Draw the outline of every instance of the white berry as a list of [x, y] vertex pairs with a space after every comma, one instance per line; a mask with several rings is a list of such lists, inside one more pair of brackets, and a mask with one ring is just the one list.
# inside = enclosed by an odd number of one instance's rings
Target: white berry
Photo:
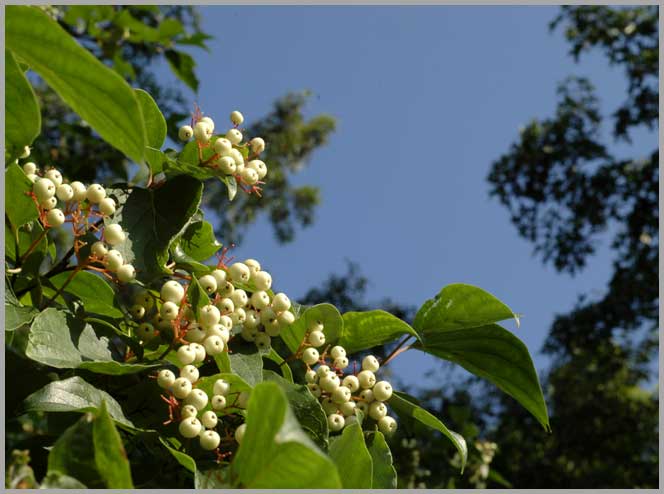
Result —
[[270, 348], [271, 346], [271, 338], [268, 334], [264, 333], [257, 333], [254, 339], [254, 342], [259, 350], [265, 350]]
[[230, 119], [233, 124], [238, 125], [242, 124], [244, 120], [242, 113], [236, 110], [230, 114]]
[[184, 364], [189, 364], [193, 363], [196, 359], [196, 354], [194, 349], [189, 345], [183, 345], [178, 349], [177, 353], [177, 357], [180, 362]]
[[74, 191], [70, 184], [62, 184], [56, 187], [56, 195], [58, 199], [64, 202], [72, 200], [74, 197]]
[[225, 408], [227, 403], [225, 396], [221, 395], [214, 395], [211, 400], [211, 405], [214, 410], [221, 410]]
[[308, 365], [312, 365], [316, 363], [319, 359], [319, 355], [318, 351], [314, 348], [308, 348], [304, 350], [302, 357], [303, 362]]
[[176, 398], [183, 399], [187, 398], [192, 391], [192, 382], [185, 378], [177, 378], [174, 382], [172, 386], [172, 391]]
[[134, 280], [136, 276], [136, 272], [134, 266], [131, 264], [124, 264], [118, 268], [116, 272], [117, 278], [118, 276], [119, 281], [126, 283]]
[[353, 375], [349, 375], [343, 378], [342, 385], [346, 387], [347, 387], [353, 392], [357, 391], [359, 388], [359, 381], [357, 377]]
[[250, 302], [253, 307], [258, 310], [262, 310], [268, 307], [270, 303], [270, 297], [266, 291], [256, 291], [251, 295]]
[[86, 197], [90, 203], [95, 204], [99, 203], [103, 199], [106, 197], [106, 191], [101, 185], [97, 184], [91, 184], [87, 189], [86, 193]]
[[213, 391], [214, 395], [218, 395], [225, 396], [230, 392], [230, 383], [222, 379], [217, 379], [214, 384], [213, 387]]
[[219, 435], [216, 431], [211, 430], [207, 430], [200, 435], [200, 444], [203, 449], [210, 451], [215, 449], [219, 446], [221, 439]]
[[217, 139], [214, 143], [214, 148], [216, 153], [223, 155], [230, 152], [233, 149], [232, 144], [228, 139], [222, 137]]
[[309, 369], [305, 374], [305, 381], [308, 383], [315, 383], [317, 379], [317, 374], [315, 370]]
[[87, 194], [87, 190], [84, 184], [78, 181], [75, 181], [70, 184], [74, 193], [73, 200], [77, 201], [81, 201], [86, 199]]
[[170, 301], [176, 304], [180, 304], [184, 295], [185, 291], [181, 284], [173, 280], [169, 280], [162, 286], [160, 294], [163, 301]]
[[340, 430], [344, 428], [345, 421], [343, 416], [335, 413], [328, 416], [328, 426], [331, 432], [335, 432]]
[[390, 399], [392, 395], [393, 391], [392, 387], [389, 382], [385, 381], [380, 381], [375, 384], [373, 388], [373, 393], [376, 400], [382, 401], [386, 401]]
[[46, 218], [49, 226], [54, 227], [58, 227], [65, 223], [65, 214], [59, 209], [55, 208], [50, 210], [47, 214]]
[[287, 295], [283, 293], [277, 293], [274, 297], [272, 303], [272, 307], [274, 311], [279, 312], [289, 310], [291, 306], [291, 302]]
[[24, 159], [30, 156], [30, 151], [31, 153], [30, 147], [26, 145], [23, 150], [20, 156], [21, 159]]
[[215, 412], [210, 410], [203, 413], [200, 420], [204, 427], [210, 429], [214, 428], [217, 424], [218, 418]]
[[45, 177], [52, 181], [55, 185], [56, 187], [62, 184], [63, 179], [61, 173], [57, 170], [52, 168], [45, 173]]
[[243, 168], [241, 175], [242, 179], [245, 183], [249, 185], [253, 185], [257, 183], [259, 179], [258, 173], [252, 168]]
[[198, 322], [205, 328], [211, 327], [219, 323], [221, 315], [220, 311], [215, 305], [208, 304], [200, 309], [199, 317], [198, 318]]
[[259, 271], [252, 276], [252, 280], [257, 290], [262, 291], [266, 291], [270, 289], [272, 284], [272, 278], [269, 272], [263, 271]]
[[332, 372], [329, 366], [325, 365], [320, 365], [322, 366], [319, 366], [316, 372], [318, 377], [321, 378], [325, 377], [325, 376], [331, 372]]
[[180, 369], [180, 376], [189, 380], [192, 384], [196, 382], [199, 378], [199, 372], [197, 368], [193, 365], [189, 364], [190, 365], [186, 365]]
[[307, 386], [310, 392], [316, 397], [320, 397], [322, 393], [320, 386], [316, 383], [311, 382], [313, 383], [308, 383]]
[[231, 314], [235, 310], [235, 306], [233, 302], [230, 298], [222, 298], [216, 303], [216, 307], [220, 310], [220, 314]]
[[197, 342], [193, 342], [189, 344], [194, 351], [195, 353], [195, 362], [202, 362], [205, 360], [206, 356], [206, 352], [205, 347]]
[[249, 281], [251, 273], [248, 267], [244, 263], [238, 262], [230, 266], [229, 273], [231, 280], [243, 283], [247, 283]]
[[230, 297], [234, 304], [235, 308], [244, 308], [248, 303], [248, 298], [247, 294], [244, 290], [240, 289], [236, 289], [230, 296]]
[[206, 292], [206, 293], [210, 294], [214, 293], [217, 289], [217, 283], [215, 278], [211, 275], [204, 275], [198, 280], [200, 285]]
[[183, 141], [189, 141], [192, 137], [194, 132], [191, 126], [187, 125], [185, 125], [179, 128], [178, 135], [179, 139]]
[[364, 370], [368, 370], [374, 372], [378, 370], [380, 366], [378, 361], [377, 358], [372, 355], [369, 355], [364, 358], [362, 362], [362, 369]]
[[172, 302], [164, 302], [161, 308], [160, 314], [164, 320], [169, 321], [175, 320], [177, 318], [179, 310], [178, 306]]
[[116, 210], [116, 204], [114, 200], [110, 197], [106, 197], [100, 201], [98, 206], [101, 213], [105, 215], [109, 216], [114, 214]]
[[56, 197], [51, 197], [40, 202], [40, 205], [43, 209], [48, 210], [54, 209], [57, 205], [57, 201]]
[[372, 371], [368, 370], [362, 370], [357, 376], [360, 386], [365, 389], [371, 388], [375, 385], [376, 381], [375, 375]]
[[192, 389], [185, 399], [185, 404], [190, 404], [196, 407], [199, 411], [203, 409], [208, 403], [208, 396], [203, 390], [199, 389]]
[[194, 125], [193, 134], [196, 140], [202, 143], [207, 143], [212, 135], [212, 131], [209, 126], [207, 122], [200, 121]]
[[348, 367], [349, 363], [349, 361], [347, 357], [336, 357], [333, 362], [333, 366], [338, 369], [344, 369]]
[[96, 256], [99, 259], [103, 259], [106, 255], [108, 252], [108, 250], [104, 243], [100, 241], [96, 241], [91, 247], [91, 250], [92, 254]]
[[125, 241], [126, 237], [125, 233], [122, 229], [121, 225], [117, 224], [110, 224], [105, 227], [104, 232], [104, 238], [106, 242], [112, 246], [115, 246], [121, 244]]
[[124, 265], [124, 260], [121, 253], [114, 249], [108, 251], [104, 259], [105, 264], [109, 270], [114, 272]]
[[242, 423], [236, 430], [234, 434], [234, 437], [238, 444], [241, 444], [246, 430], [246, 423]]
[[217, 162], [219, 168], [223, 173], [227, 175], [234, 175], [237, 169], [237, 166], [235, 162], [232, 157], [228, 156], [222, 156]]
[[397, 428], [397, 424], [393, 417], [387, 416], [383, 416], [378, 422], [378, 427], [381, 432], [386, 435], [391, 434], [395, 432]]
[[178, 429], [181, 435], [186, 438], [191, 438], [195, 437], [199, 435], [202, 428], [200, 422], [194, 417], [190, 417], [181, 421]]
[[35, 174], [36, 174], [37, 168], [36, 164], [33, 162], [28, 162], [23, 165], [23, 171], [24, 171], [26, 175]]
[[42, 178], [33, 185], [33, 192], [39, 202], [43, 201], [50, 198], [54, 196], [56, 192], [56, 186], [52, 181], [47, 178]]
[[173, 384], [175, 382], [176, 378], [173, 372], [167, 369], [164, 369], [158, 372], [157, 382], [160, 387], [166, 389], [170, 388]]
[[334, 403], [340, 404], [344, 403], [350, 400], [351, 396], [351, 390], [343, 386], [339, 386], [332, 392], [331, 399]]
[[287, 310], [280, 313], [277, 318], [280, 326], [284, 327], [289, 326], [295, 322], [295, 315], [291, 312]]
[[253, 259], [247, 259], [243, 262], [250, 269], [251, 273], [251, 277], [253, 280], [253, 276], [257, 273], [261, 271], [261, 266], [259, 262], [257, 260]]
[[250, 140], [250, 145], [252, 150], [255, 154], [259, 154], [263, 152], [265, 148], [265, 142], [262, 138], [258, 137], [254, 138]]
[[180, 414], [182, 419], [191, 418], [196, 418], [198, 413], [198, 411], [194, 406], [190, 405], [183, 405], [180, 410]]
[[340, 404], [339, 407], [340, 412], [346, 417], [353, 416], [354, 416], [356, 407], [356, 405], [354, 401], [350, 400]]
[[332, 359], [335, 359], [341, 357], [346, 357], [346, 352], [344, 348], [340, 346], [334, 346], [330, 351], [330, 355]]
[[338, 376], [331, 372], [319, 379], [319, 384], [324, 391], [331, 393], [335, 391], [340, 385], [340, 380]]
[[263, 161], [259, 160], [250, 160], [247, 165], [248, 169], [253, 169], [257, 174], [259, 179], [263, 179], [267, 174], [267, 166]]
[[218, 355], [224, 351], [224, 342], [220, 336], [209, 336], [204, 340], [203, 344], [206, 351], [209, 355]]
[[214, 269], [211, 274], [215, 279], [218, 288], [222, 286], [226, 283], [227, 279], [227, 277], [226, 272], [220, 269]]
[[375, 420], [379, 420], [384, 417], [387, 413], [387, 409], [386, 405], [382, 402], [378, 401], [375, 401], [370, 404], [369, 411], [369, 416]]
[[213, 132], [215, 127], [214, 121], [209, 117], [207, 116], [203, 117], [202, 117], [200, 121], [206, 123], [208, 126], [210, 130], [210, 132]]

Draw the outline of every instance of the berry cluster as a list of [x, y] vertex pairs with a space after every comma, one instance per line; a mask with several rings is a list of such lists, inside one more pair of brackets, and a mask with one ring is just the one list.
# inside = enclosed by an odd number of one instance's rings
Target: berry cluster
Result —
[[[265, 150], [265, 142], [261, 137], [256, 137], [247, 142], [243, 143], [244, 135], [238, 127], [245, 121], [243, 115], [238, 111], [233, 111], [230, 116], [233, 127], [223, 135], [214, 135], [215, 125], [213, 120], [209, 117], [202, 117], [197, 110], [192, 120], [192, 125], [182, 126], [179, 130], [179, 136], [182, 141], [189, 141], [193, 137], [197, 142], [199, 150], [212, 147], [214, 153], [204, 164], [209, 167], [217, 169], [226, 175], [235, 177], [238, 183], [250, 186], [249, 192], [253, 191], [260, 192], [259, 185], [264, 183], [261, 180], [267, 175], [267, 165], [257, 157]], [[245, 161], [244, 149], [247, 160]]]
[[[121, 282], [130, 282], [137, 276], [134, 266], [125, 262], [121, 253], [113, 248], [122, 244], [126, 239], [126, 233], [119, 224], [105, 224], [104, 220], [109, 220], [116, 213], [116, 203], [113, 198], [107, 196], [107, 192], [104, 187], [98, 184], [85, 185], [78, 181], [67, 183], [58, 169], [51, 167], [41, 172], [33, 162], [28, 162], [23, 165], [23, 170], [33, 183], [31, 195], [39, 211], [39, 219], [45, 229], [61, 226], [70, 222], [75, 239], [74, 246], [78, 257], [79, 249], [86, 244], [77, 238], [88, 232], [99, 234], [99, 240], [92, 244], [90, 254], [85, 260], [81, 260], [80, 267], [99, 271], [112, 278], [111, 273]], [[22, 156], [29, 157], [29, 147]]]
[[[396, 430], [397, 424], [393, 418], [387, 415], [387, 406], [385, 402], [392, 396], [392, 385], [387, 381], [377, 381], [375, 374], [381, 366], [375, 356], [369, 355], [362, 360], [360, 373], [356, 372], [344, 376], [344, 371], [350, 364], [344, 348], [338, 345], [320, 354], [317, 349], [325, 344], [324, 326], [321, 322], [315, 321], [309, 325], [308, 330], [298, 352], [307, 368], [305, 379], [311, 393], [320, 400], [323, 409], [327, 415], [329, 429], [334, 432], [339, 431], [347, 425], [357, 422], [357, 410], [361, 411], [362, 415], [376, 422], [380, 431], [386, 434], [391, 434]], [[316, 369], [311, 367], [318, 365]]]

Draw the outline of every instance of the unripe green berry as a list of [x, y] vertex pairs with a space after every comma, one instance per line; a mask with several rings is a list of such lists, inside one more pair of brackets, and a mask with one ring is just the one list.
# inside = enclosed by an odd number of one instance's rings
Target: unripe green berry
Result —
[[397, 428], [397, 424], [393, 417], [387, 416], [383, 416], [378, 422], [378, 427], [380, 431], [384, 434], [389, 435], [393, 434]]
[[115, 202], [112, 198], [106, 197], [100, 201], [98, 206], [101, 213], [105, 215], [109, 216], [114, 214], [116, 210], [116, 206]]
[[203, 413], [200, 420], [204, 427], [211, 429], [217, 426], [218, 418], [214, 411], [209, 410]]
[[178, 282], [173, 280], [169, 280], [162, 286], [160, 294], [162, 299], [167, 302], [169, 301], [179, 305], [181, 302], [185, 292], [183, 286]]
[[[150, 310], [154, 304], [154, 300], [151, 294], [147, 290], [143, 290], [136, 294], [133, 300], [135, 304], [143, 306], [146, 310]], [[94, 250], [94, 244], [93, 247]]]
[[193, 365], [189, 364], [190, 365], [186, 365], [180, 369], [180, 377], [183, 377], [189, 380], [192, 384], [199, 380], [199, 372], [197, 368]]
[[270, 289], [272, 284], [272, 278], [270, 274], [266, 271], [260, 271], [253, 274], [251, 278], [255, 286], [258, 291], [266, 291]]
[[151, 323], [145, 322], [140, 324], [136, 330], [136, 335], [143, 341], [148, 341], [156, 336], [156, 332], [154, 327]]
[[192, 389], [185, 399], [185, 404], [190, 404], [197, 408], [200, 412], [208, 403], [208, 396], [203, 390], [199, 389]]
[[392, 387], [390, 383], [386, 381], [380, 381], [375, 384], [373, 388], [373, 393], [376, 400], [382, 401], [386, 401], [390, 399], [392, 395], [393, 391]]
[[219, 446], [221, 439], [219, 435], [216, 431], [208, 430], [200, 434], [200, 444], [202, 449], [210, 451], [215, 449]]
[[225, 396], [221, 395], [214, 395], [211, 400], [211, 405], [214, 410], [221, 410], [225, 408], [227, 403]]
[[230, 114], [230, 118], [231, 122], [235, 125], [239, 125], [243, 123], [244, 119], [243, 114], [236, 110]]
[[89, 202], [93, 204], [97, 204], [106, 197], [106, 191], [101, 185], [97, 184], [91, 184], [87, 189], [86, 193], [86, 197]]
[[200, 434], [202, 427], [199, 421], [194, 417], [190, 417], [181, 421], [178, 428], [179, 432], [183, 437], [188, 438], [192, 438], [197, 436]]
[[372, 388], [375, 385], [376, 381], [375, 375], [372, 371], [368, 370], [362, 370], [357, 376], [361, 388], [366, 389]]
[[364, 358], [362, 362], [362, 369], [370, 371], [375, 372], [379, 369], [380, 366], [378, 361], [375, 356], [371, 355], [369, 355]]
[[346, 387], [347, 387], [353, 392], [357, 391], [359, 388], [359, 381], [357, 377], [353, 375], [349, 375], [343, 378], [342, 385]]
[[192, 137], [194, 132], [191, 126], [187, 125], [183, 125], [185, 126], [180, 127], [178, 132], [178, 136], [180, 140], [185, 141], [189, 141]]
[[135, 304], [130, 307], [129, 311], [132, 316], [136, 319], [141, 319], [144, 317], [146, 310], [144, 306], [137, 304]]
[[104, 229], [104, 238], [106, 242], [112, 246], [115, 246], [121, 244], [125, 241], [126, 237], [125, 233], [122, 228], [120, 224], [109, 224]]
[[62, 184], [56, 187], [56, 197], [60, 200], [64, 202], [71, 201], [74, 197], [74, 191], [72, 187], [68, 184]]
[[84, 184], [78, 181], [75, 181], [70, 184], [74, 193], [73, 200], [76, 201], [81, 201], [87, 198], [87, 189]]
[[168, 321], [172, 321], [176, 319], [178, 315], [179, 309], [175, 303], [171, 302], [164, 302], [160, 310], [160, 314], [164, 320]]
[[314, 348], [309, 348], [305, 349], [302, 355], [302, 360], [305, 364], [310, 365], [312, 365], [316, 363], [319, 359], [319, 355], [318, 351]]
[[186, 365], [193, 363], [196, 359], [196, 354], [194, 349], [189, 345], [183, 345], [178, 349], [177, 353], [177, 357], [180, 362]]
[[157, 382], [160, 387], [165, 389], [169, 389], [175, 382], [176, 378], [173, 372], [168, 369], [162, 369], [158, 374], [157, 378]]
[[49, 226], [54, 227], [58, 227], [65, 223], [65, 214], [59, 209], [55, 208], [50, 210], [47, 214], [46, 219]]
[[271, 338], [268, 334], [264, 333], [257, 333], [254, 339], [254, 342], [259, 350], [268, 350], [271, 346]]
[[206, 331], [201, 328], [197, 325], [195, 326], [191, 325], [187, 331], [185, 337], [186, 340], [192, 343], [199, 343], [205, 340], [207, 336]]
[[335, 413], [328, 416], [328, 424], [329, 430], [333, 432], [339, 431], [344, 428], [345, 421], [343, 416]]
[[179, 399], [183, 399], [187, 398], [192, 391], [192, 383], [188, 379], [180, 377], [182, 378], [177, 378], [174, 382], [172, 386], [172, 391], [175, 397]]
[[240, 335], [245, 341], [250, 342], [254, 342], [255, 338], [258, 333], [258, 329], [254, 327], [255, 328], [252, 328], [244, 326], [241, 330]]

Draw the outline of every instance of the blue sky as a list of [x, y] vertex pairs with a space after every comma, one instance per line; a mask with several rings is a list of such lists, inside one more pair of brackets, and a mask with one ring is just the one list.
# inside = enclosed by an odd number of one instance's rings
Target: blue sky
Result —
[[[273, 100], [289, 91], [308, 89], [314, 92], [306, 114], [329, 113], [338, 119], [338, 129], [327, 146], [316, 153], [308, 168], [294, 178], [294, 183], [320, 186], [323, 198], [312, 227], [299, 231], [293, 244], [278, 245], [265, 218], [260, 219], [235, 251], [236, 256], [257, 258], [272, 272], [276, 287], [296, 299], [333, 272], [345, 272], [345, 259], [356, 261], [370, 281], [369, 300], [386, 297], [417, 306], [451, 282], [473, 283], [495, 294], [523, 316], [519, 330], [507, 323], [528, 346], [539, 370], [545, 368], [547, 360], [538, 353], [555, 314], [569, 311], [580, 293], [600, 294], [610, 275], [611, 254], [604, 243], [585, 271], [575, 277], [557, 273], [532, 255], [532, 246], [518, 236], [505, 209], [488, 196], [487, 174], [492, 161], [498, 158], [518, 135], [518, 128], [534, 117], [546, 118], [554, 112], [556, 84], [570, 74], [588, 76], [595, 82], [604, 112], [609, 114], [625, 95], [626, 85], [623, 74], [595, 52], [576, 65], [568, 55], [561, 29], [550, 34], [547, 25], [557, 15], [557, 7], [486, 7], [482, 6], [390, 7], [248, 7], [202, 6], [204, 31], [214, 34], [210, 54], [192, 49], [201, 83], [198, 96], [187, 94], [222, 127], [232, 109], [240, 109], [249, 122], [269, 112]], [[432, 358], [408, 351], [391, 364], [395, 373], [412, 382], [433, 365]], [[634, 141], [639, 152], [646, 155], [656, 144], [656, 136], [644, 133]], [[166, 78], [171, 77], [166, 68], [160, 69]]]

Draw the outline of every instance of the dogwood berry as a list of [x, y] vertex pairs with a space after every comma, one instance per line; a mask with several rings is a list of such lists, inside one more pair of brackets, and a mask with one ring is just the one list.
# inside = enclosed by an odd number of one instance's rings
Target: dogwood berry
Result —
[[40, 202], [40, 205], [43, 209], [48, 210], [54, 209], [57, 205], [57, 201], [56, 197], [51, 197]]
[[92, 184], [87, 188], [86, 193], [86, 197], [89, 202], [93, 204], [97, 204], [106, 197], [106, 191], [101, 185], [97, 184]]
[[373, 388], [373, 393], [376, 400], [382, 401], [386, 401], [390, 399], [392, 395], [393, 391], [392, 387], [389, 382], [385, 381], [380, 381], [375, 384]]
[[311, 345], [317, 348], [323, 345], [326, 341], [324, 333], [320, 331], [313, 331], [308, 335], [307, 340]]
[[349, 361], [347, 357], [337, 357], [333, 362], [333, 366], [338, 369], [344, 369], [348, 367], [349, 363]]
[[227, 276], [225, 271], [220, 269], [216, 269], [211, 272], [211, 277], [212, 275], [215, 279], [218, 288], [224, 284], [227, 280]]
[[142, 305], [135, 304], [130, 307], [129, 311], [134, 318], [137, 319], [141, 319], [144, 317], [146, 310]]
[[255, 274], [261, 271], [261, 266], [259, 262], [257, 260], [253, 259], [245, 259], [244, 263], [250, 270], [251, 274], [251, 278], [252, 280], [255, 275]]
[[365, 415], [368, 413], [369, 407], [369, 403], [364, 401], [361, 401], [356, 403], [356, 408], [360, 411]]
[[263, 152], [265, 149], [265, 142], [262, 138], [258, 137], [256, 137], [250, 140], [250, 146], [252, 150], [255, 154], [259, 154]]
[[32, 173], [34, 174], [27, 174], [26, 176], [33, 184], [37, 182], [38, 181], [40, 177], [36, 174]]
[[174, 382], [171, 389], [175, 397], [179, 399], [184, 399], [188, 397], [192, 391], [192, 382], [185, 378], [179, 377]]
[[57, 170], [53, 168], [46, 171], [44, 177], [52, 181], [55, 185], [57, 187], [62, 184], [63, 181], [61, 173]]
[[244, 120], [243, 114], [236, 110], [230, 114], [230, 119], [233, 124], [238, 125], [242, 124]]
[[245, 183], [249, 185], [253, 185], [257, 183], [259, 179], [258, 173], [252, 168], [243, 168], [241, 175], [242, 179]]
[[190, 344], [203, 342], [207, 336], [206, 331], [201, 328], [197, 326], [190, 326], [186, 333], [185, 338]]
[[320, 387], [317, 383], [308, 383], [307, 386], [310, 392], [316, 397], [320, 397], [322, 393], [322, 391]]
[[255, 338], [258, 333], [258, 329], [256, 328], [250, 328], [245, 326], [241, 328], [240, 334], [243, 339], [248, 342], [254, 342]]
[[338, 409], [338, 408], [337, 404], [332, 401], [329, 397], [324, 397], [321, 401], [321, 405], [324, 411], [327, 415], [336, 413]]
[[195, 124], [193, 131], [193, 135], [198, 142], [205, 143], [209, 142], [212, 132], [208, 123], [203, 121], [199, 121], [199, 122]]
[[136, 272], [134, 266], [130, 264], [124, 264], [118, 268], [116, 272], [117, 278], [118, 276], [119, 281], [126, 283], [134, 280], [136, 276]]
[[330, 351], [330, 355], [332, 359], [335, 359], [341, 357], [346, 357], [346, 352], [344, 348], [340, 346], [334, 346]]
[[92, 254], [96, 256], [99, 259], [103, 259], [106, 255], [108, 252], [108, 250], [104, 243], [100, 241], [98, 241], [93, 244], [92, 243], [91, 250]]
[[339, 386], [332, 392], [331, 399], [334, 403], [341, 404], [347, 402], [351, 399], [351, 390], [343, 386]]
[[184, 295], [185, 291], [181, 284], [174, 280], [170, 280], [163, 284], [160, 293], [162, 300], [167, 302], [169, 301], [176, 304], [180, 304]]
[[205, 328], [211, 327], [219, 323], [221, 315], [220, 311], [215, 305], [208, 304], [200, 309], [198, 320], [201, 325]]
[[218, 167], [223, 173], [227, 175], [231, 175], [235, 174], [237, 170], [237, 166], [235, 162], [232, 157], [228, 156], [222, 156], [217, 162]]
[[116, 204], [114, 200], [110, 197], [106, 197], [100, 201], [98, 206], [101, 213], [105, 215], [109, 216], [114, 214], [116, 210]]
[[345, 424], [345, 420], [343, 416], [335, 413], [328, 416], [328, 426], [330, 431], [334, 432], [339, 431], [343, 428]]
[[249, 392], [243, 391], [238, 395], [238, 399], [237, 403], [240, 408], [247, 408], [248, 403], [250, 396]]
[[60, 209], [54, 208], [48, 212], [46, 217], [48, 225], [52, 227], [58, 227], [65, 223], [65, 215]]
[[233, 302], [230, 298], [223, 298], [216, 302], [216, 307], [219, 309], [220, 313], [225, 315], [232, 314], [235, 309], [235, 306]]
[[308, 326], [308, 331], [311, 332], [320, 331], [321, 333], [324, 329], [324, 328], [323, 324], [319, 321], [312, 321]]
[[221, 410], [225, 408], [227, 403], [225, 396], [221, 395], [214, 395], [211, 400], [211, 407], [215, 410]]
[[200, 285], [206, 292], [206, 293], [210, 294], [214, 293], [217, 289], [217, 284], [216, 280], [213, 276], [209, 275], [204, 275], [198, 280]]
[[209, 410], [209, 411], [204, 412], [201, 416], [200, 420], [203, 426], [209, 429], [216, 427], [218, 421], [218, 417], [214, 411]]
[[230, 392], [230, 383], [222, 379], [217, 379], [214, 384], [213, 387], [213, 391], [214, 395], [218, 395], [225, 396]]
[[180, 377], [183, 377], [189, 380], [192, 384], [199, 380], [199, 372], [197, 368], [193, 365], [189, 364], [190, 365], [186, 365], [180, 369]]
[[229, 155], [234, 161], [236, 165], [236, 172], [241, 174], [245, 167], [244, 164], [244, 158], [241, 152], [237, 149], [232, 149], [229, 153]]
[[188, 125], [183, 125], [185, 126], [180, 127], [178, 132], [178, 136], [180, 140], [185, 141], [189, 141], [192, 137], [194, 133], [192, 127]]
[[229, 274], [232, 281], [243, 283], [246, 283], [250, 280], [251, 272], [250, 270], [244, 263], [238, 262], [230, 266], [228, 274]]
[[266, 291], [255, 291], [250, 298], [250, 302], [253, 307], [259, 310], [262, 310], [266, 308], [270, 305], [270, 297]]
[[316, 372], [319, 379], [324, 377], [332, 371], [329, 366], [325, 365], [321, 365], [317, 368]]
[[372, 403], [375, 399], [373, 392], [371, 389], [363, 389], [360, 393], [359, 395], [360, 399], [367, 403]]
[[379, 368], [380, 366], [378, 360], [372, 355], [368, 355], [363, 359], [362, 364], [362, 368], [363, 370], [367, 370], [372, 372], [376, 372]]
[[231, 143], [235, 145], [239, 144], [242, 140], [243, 137], [241, 132], [237, 129], [233, 128], [228, 131], [225, 136]]
[[214, 121], [210, 117], [206, 116], [203, 116], [200, 121], [206, 123], [209, 127], [211, 132], [213, 132], [215, 127]]
[[192, 438], [197, 436], [200, 434], [202, 427], [199, 421], [194, 417], [190, 417], [181, 421], [178, 428], [179, 432], [183, 437], [188, 438]]
[[33, 162], [28, 162], [23, 165], [23, 171], [24, 171], [26, 175], [32, 174], [36, 174], [37, 170], [37, 165]]
[[50, 180], [46, 178], [42, 178], [33, 185], [33, 191], [38, 201], [42, 201], [50, 198], [54, 196], [56, 192], [56, 187], [54, 183]]
[[245, 321], [244, 325], [252, 329], [258, 327], [260, 324], [260, 317], [258, 313], [256, 311], [252, 310], [251, 310], [246, 311], [246, 313]]
[[[133, 300], [135, 304], [143, 306], [146, 310], [150, 310], [154, 303], [152, 295], [148, 291], [144, 290], [136, 294]], [[93, 247], [94, 249], [94, 244]]]
[[302, 359], [304, 363], [308, 365], [312, 365], [316, 363], [319, 359], [319, 355], [318, 351], [314, 348], [309, 348], [305, 349], [302, 355]]
[[191, 417], [196, 418], [198, 413], [198, 410], [192, 405], [183, 405], [180, 410], [180, 414], [182, 419], [191, 418]]
[[177, 318], [179, 310], [178, 306], [172, 302], [165, 302], [162, 306], [160, 310], [160, 314], [164, 320], [169, 321], [175, 320]]
[[353, 375], [347, 375], [349, 376], [345, 376], [342, 382], [343, 386], [347, 387], [353, 392], [357, 391], [359, 388], [359, 381], [357, 377]]
[[264, 333], [257, 333], [254, 339], [254, 342], [259, 350], [265, 350], [270, 348], [271, 344], [271, 338], [268, 334]]
[[26, 145], [23, 150], [20, 156], [21, 159], [24, 159], [30, 156], [30, 147]]
[[202, 449], [210, 451], [215, 449], [219, 446], [221, 439], [219, 435], [216, 431], [208, 430], [200, 434], [200, 444]]
[[140, 324], [136, 330], [137, 336], [143, 341], [147, 341], [153, 338], [156, 334], [154, 326], [151, 323], [145, 322]]
[[168, 369], [163, 369], [158, 373], [157, 380], [158, 384], [161, 388], [168, 389], [172, 386], [176, 379], [174, 373]]
[[214, 144], [214, 148], [215, 152], [221, 155], [228, 153], [233, 149], [232, 144], [228, 139], [222, 137], [215, 140]]
[[357, 375], [360, 386], [365, 389], [371, 388], [375, 385], [376, 381], [375, 375], [372, 371], [368, 370], [363, 370]]
[[244, 423], [239, 426], [238, 427], [235, 432], [234, 435], [235, 440], [240, 444], [242, 443], [242, 440], [246, 431], [246, 423]]
[[235, 308], [244, 308], [248, 303], [248, 298], [247, 294], [244, 290], [240, 289], [236, 289], [231, 295], [230, 297], [234, 304]]
[[263, 271], [259, 271], [252, 276], [252, 280], [257, 290], [262, 291], [266, 291], [270, 289], [272, 284], [272, 278], [269, 272]]
[[195, 362], [202, 362], [205, 360], [206, 356], [206, 352], [205, 347], [197, 342], [193, 342], [189, 344], [194, 351], [195, 353]]
[[118, 270], [124, 264], [124, 260], [121, 253], [114, 249], [108, 251], [104, 259], [106, 266], [109, 270], [114, 272]]
[[62, 184], [56, 187], [56, 197], [60, 200], [64, 202], [71, 201], [74, 197], [74, 191], [70, 184]]
[[319, 379], [319, 384], [324, 391], [331, 393], [335, 391], [340, 385], [340, 380], [338, 376], [331, 372]]
[[279, 312], [289, 310], [291, 306], [291, 302], [287, 295], [283, 293], [277, 293], [274, 297], [272, 303], [272, 307], [274, 311]]
[[289, 326], [295, 322], [295, 315], [291, 312], [287, 310], [282, 312], [278, 314], [278, 321], [280, 326], [283, 327]]
[[229, 281], [227, 281], [227, 282], [218, 287], [217, 293], [222, 297], [228, 297], [233, 293], [235, 289], [233, 284]]
[[185, 404], [190, 404], [197, 408], [200, 412], [208, 403], [209, 398], [207, 394], [203, 390], [199, 389], [192, 389], [190, 393], [186, 396], [185, 400]]
[[[233, 327], [233, 321], [230, 317], [226, 315], [222, 315], [220, 318], [219, 324], [221, 325], [228, 330], [232, 329]], [[246, 320], [245, 323], [246, 325]]]
[[247, 163], [247, 169], [253, 169], [257, 174], [259, 180], [264, 178], [267, 174], [267, 167], [263, 161], [259, 160], [252, 160]]
[[78, 181], [75, 181], [70, 184], [74, 193], [73, 200], [77, 201], [81, 201], [87, 198], [87, 189], [84, 184]]
[[180, 362], [185, 365], [193, 363], [196, 359], [196, 354], [194, 348], [191, 347], [191, 345], [182, 345], [177, 351], [177, 357]]
[[305, 381], [308, 383], [315, 383], [318, 377], [316, 371], [310, 369], [306, 371], [305, 376]]
[[110, 224], [105, 227], [104, 232], [104, 238], [106, 242], [112, 246], [118, 245], [124, 242], [126, 238], [124, 231], [122, 229], [121, 225], [117, 224]]
[[383, 416], [378, 422], [378, 427], [380, 431], [384, 434], [388, 435], [394, 433], [397, 428], [397, 424], [394, 418], [387, 416]]
[[370, 404], [369, 411], [369, 416], [377, 421], [386, 416], [387, 412], [387, 407], [383, 402], [375, 401]]
[[351, 400], [352, 401], [347, 401], [339, 405], [339, 411], [346, 417], [353, 416], [355, 413], [356, 406], [355, 402]]
[[204, 340], [203, 344], [207, 354], [212, 355], [217, 355], [223, 352], [225, 347], [224, 342], [220, 336], [213, 335], [208, 337]]

